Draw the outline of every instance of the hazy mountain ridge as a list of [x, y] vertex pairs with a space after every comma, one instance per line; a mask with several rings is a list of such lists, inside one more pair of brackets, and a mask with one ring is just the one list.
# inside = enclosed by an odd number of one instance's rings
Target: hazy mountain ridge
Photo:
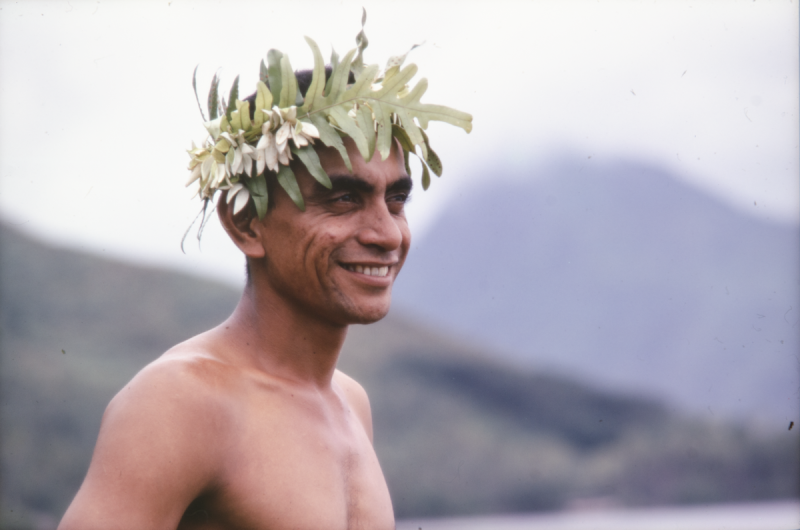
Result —
[[696, 411], [709, 410], [740, 416], [766, 415], [776, 421], [797, 419], [800, 405], [795, 392], [800, 384], [800, 372], [795, 354], [800, 348], [797, 308], [800, 298], [800, 231], [797, 226], [765, 223], [730, 209], [656, 167], [624, 161], [601, 165], [588, 160], [578, 164], [562, 160], [518, 171], [495, 168], [484, 186], [472, 188], [447, 208], [432, 230], [416, 245], [400, 277], [395, 292], [396, 305], [455, 332], [493, 344], [529, 366], [549, 367], [605, 386], [644, 390]]
[[[398, 517], [556, 509], [575, 499], [600, 496], [627, 505], [796, 497], [798, 430], [765, 437], [738, 427], [679, 418], [657, 403], [590, 388], [561, 377], [521, 370], [493, 361], [487, 350], [393, 314], [376, 325], [352, 327], [341, 358], [341, 367], [365, 385], [371, 397], [377, 450], [389, 484]], [[225, 319], [234, 307], [240, 293], [227, 287], [175, 273], [132, 266], [37, 243], [0, 226], [0, 338], [2, 457], [1, 528], [31, 528], [34, 515], [45, 527], [58, 519], [84, 477], [105, 405], [135, 372], [170, 346]]]

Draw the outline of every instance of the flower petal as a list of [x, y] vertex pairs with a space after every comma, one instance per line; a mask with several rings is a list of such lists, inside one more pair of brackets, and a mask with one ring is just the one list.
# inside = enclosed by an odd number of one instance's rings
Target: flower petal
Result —
[[313, 124], [306, 122], [301, 122], [302, 134], [310, 138], [319, 139], [319, 132], [317, 128]]
[[191, 172], [190, 177], [185, 186], [187, 187], [192, 183], [201, 177], [202, 169], [202, 164], [198, 164], [193, 168]]
[[245, 207], [249, 201], [250, 197], [249, 191], [245, 187], [242, 191], [237, 194], [235, 199], [234, 206], [233, 214], [235, 215], [241, 211]]
[[229, 205], [230, 203], [236, 195], [238, 193], [243, 189], [244, 189], [244, 185], [242, 183], [238, 183], [234, 185], [233, 186], [228, 192], [226, 200], [226, 201]]

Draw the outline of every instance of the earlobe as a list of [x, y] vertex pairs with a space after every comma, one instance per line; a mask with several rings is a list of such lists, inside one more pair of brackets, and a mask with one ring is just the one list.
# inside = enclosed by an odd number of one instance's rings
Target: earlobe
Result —
[[247, 207], [234, 216], [233, 211], [233, 204], [227, 204], [227, 192], [223, 192], [217, 203], [218, 216], [223, 227], [233, 242], [247, 257], [260, 258], [265, 256], [265, 251], [262, 242], [264, 227], [257, 217], [251, 214]]

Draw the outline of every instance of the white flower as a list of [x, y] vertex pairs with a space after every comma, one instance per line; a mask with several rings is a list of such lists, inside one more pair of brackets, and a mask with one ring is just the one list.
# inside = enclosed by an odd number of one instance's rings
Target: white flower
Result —
[[312, 144], [314, 139], [319, 139], [319, 133], [317, 129], [313, 124], [306, 122], [298, 121], [296, 125], [291, 132], [292, 139], [297, 147], [303, 147], [307, 145]]
[[253, 162], [256, 158], [256, 152], [254, 148], [247, 143], [244, 137], [244, 131], [240, 130], [234, 137], [226, 132], [221, 134], [231, 145], [231, 147], [226, 155], [226, 165], [230, 176], [234, 176], [239, 175], [243, 172], [252, 177], [252, 168]]
[[268, 167], [272, 171], [277, 172], [279, 168], [278, 165], [278, 152], [274, 136], [271, 131], [266, 130], [260, 139], [256, 147], [256, 153], [257, 173], [260, 174], [264, 171], [264, 166]]
[[[261, 109], [265, 116], [261, 129], [262, 134], [252, 154], [247, 153], [256, 163], [256, 174], [261, 174], [266, 168], [276, 173], [281, 165], [288, 165], [293, 158], [289, 143], [290, 138], [294, 143], [296, 147], [301, 148], [313, 143], [315, 139], [319, 139], [319, 132], [314, 125], [297, 119], [297, 110], [295, 106], [284, 109], [273, 106], [272, 110]], [[224, 137], [234, 146], [242, 143], [238, 137], [231, 138], [223, 133]], [[233, 172], [237, 167], [236, 159], [232, 159], [231, 167]], [[242, 158], [246, 151], [242, 148]], [[229, 156], [236, 157], [235, 153]]]
[[250, 195], [248, 190], [242, 183], [238, 183], [233, 185], [228, 192], [227, 199], [228, 205], [235, 198], [233, 215], [238, 213], [244, 208], [250, 199]]

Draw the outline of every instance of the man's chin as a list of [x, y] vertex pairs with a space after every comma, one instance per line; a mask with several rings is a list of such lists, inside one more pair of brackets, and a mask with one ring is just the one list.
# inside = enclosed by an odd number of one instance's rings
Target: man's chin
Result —
[[388, 314], [390, 307], [390, 300], [374, 300], [369, 302], [363, 302], [354, 301], [343, 308], [340, 314], [343, 318], [345, 324], [368, 324], [376, 322], [382, 319]]

